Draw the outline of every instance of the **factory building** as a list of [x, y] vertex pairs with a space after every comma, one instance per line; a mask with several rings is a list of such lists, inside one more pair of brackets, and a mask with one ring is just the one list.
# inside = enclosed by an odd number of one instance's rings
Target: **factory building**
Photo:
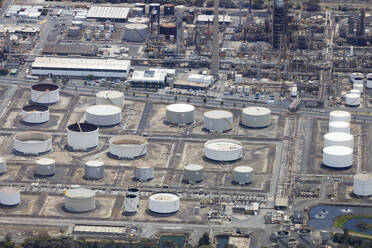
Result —
[[186, 89], [197, 90], [205, 90], [209, 88], [212, 84], [214, 80], [213, 76], [209, 75], [195, 74], [190, 74], [187, 78], [186, 80], [177, 80], [177, 81], [173, 83], [173, 87], [176, 88]]
[[172, 80], [175, 76], [175, 70], [173, 69], [150, 69], [145, 71], [139, 70], [135, 70], [130, 81], [132, 87], [149, 88], [162, 88], [169, 85], [169, 81], [173, 81]]
[[[199, 25], [204, 25], [213, 24], [213, 20], [214, 16], [212, 15], [206, 15], [202, 14], [197, 16], [196, 24]], [[220, 26], [221, 25], [223, 24], [227, 25], [231, 23], [232, 22], [232, 18], [230, 16], [226, 15], [219, 15], [218, 17]]]
[[43, 46], [42, 54], [51, 55], [58, 55], [62, 56], [71, 55], [94, 56], [96, 56], [97, 52], [97, 48], [95, 45], [91, 45], [85, 44], [84, 45], [78, 44], [54, 44], [48, 43], [50, 44], [45, 44], [44, 48]]
[[129, 11], [130, 9], [129, 8], [121, 7], [113, 7], [95, 6], [91, 6], [87, 14], [87, 18], [90, 19], [94, 19], [100, 22], [110, 21], [115, 22], [125, 22], [128, 18]]
[[92, 59], [72, 58], [50, 57], [36, 57], [32, 65], [32, 75], [59, 76], [84, 77], [91, 75], [97, 77], [120, 78], [126, 78], [131, 67], [131, 62], [128, 60], [104, 59]]

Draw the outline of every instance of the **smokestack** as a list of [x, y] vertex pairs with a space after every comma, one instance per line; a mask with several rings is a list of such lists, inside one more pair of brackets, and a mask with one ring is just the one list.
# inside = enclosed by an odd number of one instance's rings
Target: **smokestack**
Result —
[[176, 13], [177, 17], [176, 21], [177, 25], [177, 41], [177, 55], [180, 55], [181, 53], [181, 42], [182, 36], [182, 21], [183, 9], [181, 8], [177, 8], [176, 11], [177, 11]]
[[218, 79], [219, 75], [219, 25], [219, 0], [214, 0], [214, 18], [213, 22], [214, 28], [213, 39], [213, 43], [212, 50], [213, 48], [212, 55], [212, 62], [211, 67], [212, 71], [212, 75], [217, 77]]
[[363, 7], [361, 10], [359, 25], [358, 28], [358, 34], [356, 35], [361, 36], [365, 34], [365, 10]]

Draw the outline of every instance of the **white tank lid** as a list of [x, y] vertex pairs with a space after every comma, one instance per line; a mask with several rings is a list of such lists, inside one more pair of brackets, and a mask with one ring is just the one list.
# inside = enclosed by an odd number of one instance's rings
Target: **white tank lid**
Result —
[[253, 168], [252, 168], [248, 166], [237, 166], [239, 167], [235, 167], [234, 170], [235, 172], [246, 173], [253, 172]]
[[342, 132], [330, 132], [332, 133], [328, 133], [324, 135], [324, 138], [335, 141], [340, 141], [338, 142], [346, 141], [354, 138], [353, 137], [351, 134]]
[[110, 90], [106, 90], [104, 91], [99, 91], [96, 95], [97, 97], [106, 98], [116, 98], [123, 97], [124, 95], [123, 93], [119, 91]]
[[91, 114], [96, 115], [107, 116], [120, 113], [121, 111], [122, 110], [118, 107], [113, 105], [93, 105], [95, 106], [91, 106], [86, 109], [86, 112]]
[[350, 118], [351, 114], [349, 112], [345, 111], [332, 111], [330, 112], [330, 116], [332, 116], [342, 118]]
[[208, 118], [215, 119], [223, 119], [230, 118], [234, 115], [231, 112], [223, 110], [211, 110], [213, 111], [208, 111], [204, 113], [204, 116]]
[[174, 112], [189, 112], [194, 110], [196, 108], [192, 105], [188, 104], [172, 104], [167, 106], [167, 110]]
[[166, 202], [170, 201], [174, 201], [179, 200], [179, 197], [177, 195], [170, 193], [157, 193], [152, 195], [151, 194], [150, 199], [158, 201]]
[[185, 170], [195, 171], [198, 171], [203, 169], [203, 166], [196, 164], [190, 164], [184, 167]]
[[354, 179], [362, 181], [372, 181], [372, 174], [364, 171], [364, 172], [356, 174], [355, 176], [354, 174]]
[[47, 158], [43, 158], [36, 161], [36, 163], [40, 165], [47, 165], [45, 166], [55, 164], [55, 160], [53, 159]]
[[346, 99], [347, 98], [357, 99], [361, 97], [360, 96], [359, 94], [352, 93], [350, 93], [346, 95]]
[[86, 165], [92, 167], [100, 167], [104, 165], [104, 162], [96, 160], [94, 160], [86, 162]]
[[329, 125], [329, 126], [339, 128], [346, 128], [350, 126], [348, 122], [340, 121], [332, 121], [334, 122], [330, 122]]
[[266, 115], [271, 114], [271, 110], [267, 108], [263, 107], [253, 106], [255, 107], [247, 107], [242, 110], [243, 114], [252, 115], [258, 115], [256, 116], [262, 115]]

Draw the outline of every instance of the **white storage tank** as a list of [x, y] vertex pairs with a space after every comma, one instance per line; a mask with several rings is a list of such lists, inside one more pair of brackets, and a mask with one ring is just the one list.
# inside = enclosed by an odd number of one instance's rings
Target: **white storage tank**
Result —
[[124, 106], [124, 95], [123, 93], [119, 91], [110, 90], [106, 90], [104, 91], [99, 91], [96, 95], [96, 105], [114, 105], [122, 109]]
[[93, 160], [85, 163], [85, 173], [84, 177], [85, 179], [94, 180], [98, 180], [104, 177], [104, 162], [95, 160]]
[[363, 84], [364, 76], [364, 74], [360, 73], [351, 73], [350, 77], [350, 81], [354, 84], [355, 83]]
[[330, 146], [345, 146], [351, 148], [353, 148], [353, 135], [343, 132], [332, 132], [324, 135], [324, 148]]
[[149, 208], [150, 212], [157, 214], [171, 214], [175, 213], [179, 210], [180, 204], [180, 200], [178, 196], [174, 194], [170, 193], [158, 193], [151, 195], [149, 198]]
[[66, 211], [77, 213], [87, 212], [95, 209], [96, 208], [95, 197], [95, 192], [89, 189], [81, 188], [78, 188], [74, 189], [69, 189], [65, 191], [64, 202], [64, 206]]
[[350, 126], [349, 122], [337, 121], [332, 121], [334, 122], [329, 122], [329, 133], [335, 132], [339, 132], [350, 133]]
[[135, 214], [137, 212], [138, 208], [138, 200], [139, 200], [137, 196], [133, 194], [127, 194], [125, 198], [124, 205], [124, 213], [128, 215]]
[[67, 143], [69, 148], [76, 151], [85, 151], [93, 149], [98, 145], [98, 135], [99, 137], [98, 130], [99, 130], [97, 126], [92, 124], [84, 123], [74, 123], [76, 124], [72, 124], [67, 127]]
[[40, 176], [50, 176], [55, 174], [55, 160], [53, 159], [47, 158], [43, 158], [36, 161], [36, 174]]
[[123, 135], [119, 136], [115, 136], [109, 139], [109, 153], [116, 158], [121, 159], [134, 159], [145, 155], [147, 151], [147, 139], [141, 136], [135, 135]]
[[57, 85], [51, 84], [36, 84], [31, 87], [31, 101], [35, 103], [42, 104], [53, 104], [58, 102], [59, 100], [59, 88]]
[[7, 169], [6, 164], [6, 159], [4, 157], [0, 157], [0, 174], [6, 173]]
[[234, 161], [242, 158], [243, 152], [243, 147], [241, 142], [236, 140], [230, 139], [216, 139], [205, 142], [204, 146], [205, 150], [205, 156], [209, 159], [216, 161]]
[[146, 17], [131, 17], [133, 18], [128, 18], [128, 23], [133, 24], [144, 24], [148, 25], [150, 23], [150, 19]]
[[118, 107], [113, 105], [93, 105], [95, 106], [91, 106], [86, 109], [86, 122], [97, 126], [113, 126], [119, 124], [121, 121], [121, 108]]
[[148, 32], [148, 26], [145, 24], [139, 24], [134, 23], [130, 24], [126, 24], [124, 27], [124, 35], [123, 39], [130, 42], [142, 42], [146, 40]]
[[360, 105], [360, 96], [361, 95], [357, 94], [350, 93], [345, 96], [345, 104], [348, 106], [352, 107], [356, 107]]
[[253, 182], [253, 170], [251, 167], [245, 166], [237, 166], [239, 167], [235, 167], [233, 171], [233, 180], [235, 183], [240, 185], [249, 184]]
[[329, 122], [340, 121], [344, 122], [348, 122], [349, 123], [351, 119], [351, 114], [349, 112], [343, 111], [331, 111], [330, 113]]
[[352, 166], [353, 160], [353, 149], [343, 146], [329, 146], [323, 149], [323, 164], [328, 167], [338, 169], [343, 168], [347, 168], [351, 166]]
[[133, 194], [137, 196], [139, 199], [139, 189], [137, 188], [128, 188], [127, 194]]
[[36, 131], [28, 131], [26, 132], [22, 132], [15, 135], [13, 139], [13, 148], [16, 153], [19, 153], [23, 155], [39, 155], [48, 152], [52, 149], [52, 137], [50, 134], [42, 132]]
[[351, 89], [350, 92], [352, 94], [356, 94], [360, 95], [361, 93], [362, 92], [358, 89]]
[[359, 83], [354, 83], [353, 85], [353, 89], [361, 91], [360, 92], [360, 93], [364, 93], [363, 92], [364, 85]]
[[171, 104], [166, 107], [166, 114], [167, 122], [171, 124], [182, 125], [189, 124], [194, 122], [194, 114], [195, 108], [193, 105], [187, 104]]
[[204, 128], [212, 132], [224, 132], [232, 129], [233, 127], [233, 115], [231, 112], [222, 110], [211, 110], [213, 111], [208, 111], [204, 113]]
[[20, 189], [11, 187], [2, 187], [0, 190], [0, 204], [4, 206], [15, 206], [19, 204], [21, 199], [20, 193]]
[[134, 171], [135, 177], [138, 181], [142, 182], [146, 182], [154, 178], [154, 169], [152, 166], [148, 165], [136, 165]]
[[38, 124], [47, 122], [49, 119], [49, 109], [47, 106], [41, 105], [27, 105], [22, 108], [21, 120], [26, 123], [34, 124]]
[[241, 124], [244, 126], [254, 128], [263, 128], [269, 126], [271, 123], [271, 110], [267, 108], [263, 107], [247, 107], [242, 110], [241, 115]]
[[367, 197], [372, 195], [372, 174], [367, 172], [364, 172], [354, 175], [353, 180], [353, 193], [358, 196]]
[[366, 87], [367, 88], [372, 88], [372, 73], [368, 73], [370, 74], [367, 74]]
[[184, 176], [183, 180], [188, 183], [194, 183], [201, 182], [203, 179], [203, 166], [195, 164], [190, 164], [184, 167]]

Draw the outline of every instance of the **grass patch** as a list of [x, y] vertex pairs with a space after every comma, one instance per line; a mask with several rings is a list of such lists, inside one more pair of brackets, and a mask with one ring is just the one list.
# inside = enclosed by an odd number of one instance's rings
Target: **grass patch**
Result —
[[343, 228], [344, 224], [348, 221], [352, 219], [361, 218], [372, 218], [372, 215], [356, 215], [350, 214], [352, 215], [343, 215], [339, 216], [334, 219], [334, 227]]

